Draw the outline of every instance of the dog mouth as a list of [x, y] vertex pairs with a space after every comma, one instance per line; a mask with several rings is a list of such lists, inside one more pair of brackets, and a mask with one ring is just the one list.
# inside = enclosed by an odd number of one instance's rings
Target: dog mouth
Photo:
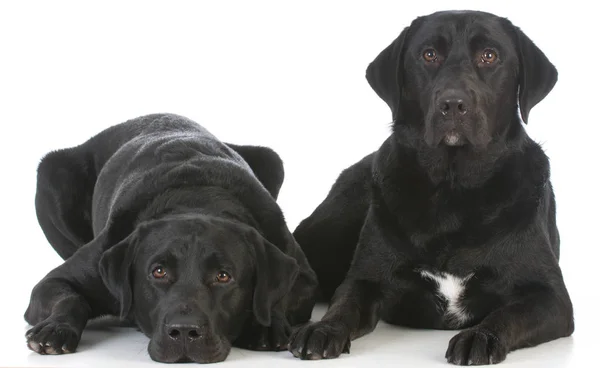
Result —
[[463, 134], [453, 130], [445, 134], [444, 135], [441, 142], [445, 145], [451, 147], [453, 147], [462, 146], [466, 144], [466, 140]]
[[177, 345], [151, 340], [148, 345], [148, 352], [152, 360], [163, 363], [199, 363], [203, 364], [220, 362], [225, 360], [229, 354], [232, 345], [227, 341], [220, 337], [215, 337], [214, 341], [192, 344]]
[[463, 119], [448, 119], [435, 115], [425, 120], [424, 138], [425, 142], [430, 148], [435, 149], [454, 147], [461, 147], [473, 144], [473, 137], [468, 133], [471, 126], [471, 122]]

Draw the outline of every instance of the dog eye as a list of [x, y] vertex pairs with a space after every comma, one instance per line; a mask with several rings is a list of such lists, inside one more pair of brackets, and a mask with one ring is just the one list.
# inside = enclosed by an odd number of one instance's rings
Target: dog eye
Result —
[[220, 283], [227, 283], [231, 281], [231, 277], [227, 272], [223, 271], [219, 271], [216, 277], [216, 281]]
[[423, 59], [428, 62], [434, 62], [438, 60], [438, 56], [436, 51], [433, 49], [426, 49], [423, 53]]
[[157, 279], [161, 279], [165, 277], [167, 274], [165, 268], [162, 266], [158, 266], [154, 268], [152, 272], [152, 276]]
[[494, 63], [497, 60], [498, 56], [496, 52], [492, 49], [487, 48], [483, 51], [481, 55], [481, 62], [488, 64]]

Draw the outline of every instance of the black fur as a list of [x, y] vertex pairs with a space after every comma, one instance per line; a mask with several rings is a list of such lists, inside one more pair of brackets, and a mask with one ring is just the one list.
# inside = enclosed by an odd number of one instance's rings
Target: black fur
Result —
[[[518, 114], [527, 122], [530, 110], [548, 94], [558, 78], [555, 68], [529, 38], [507, 20], [482, 12], [441, 12], [418, 18], [368, 66], [367, 78], [371, 86], [393, 111], [393, 133], [377, 151], [343, 172], [322, 204], [293, 232], [318, 276], [323, 296], [332, 300], [323, 320], [297, 329], [290, 340], [290, 352], [303, 359], [333, 358], [350, 349], [350, 341], [372, 331], [379, 320], [419, 328], [466, 329], [451, 340], [445, 357], [453, 364], [488, 364], [503, 361], [509, 351], [573, 334], [573, 309], [559, 267], [559, 236], [555, 221], [555, 202], [551, 184], [548, 159], [538, 144], [527, 136]], [[469, 277], [459, 301], [470, 314], [464, 321], [445, 314], [448, 302], [437, 294], [436, 284], [420, 274], [424, 271]]]
[[[256, 350], [281, 350], [286, 348], [291, 326], [309, 320], [314, 302], [316, 278], [303, 253], [291, 235], [276, 201], [284, 176], [282, 163], [277, 154], [268, 148], [224, 144], [196, 123], [176, 115], [159, 114], [141, 117], [107, 129], [79, 146], [49, 153], [39, 164], [36, 206], [39, 222], [48, 240], [65, 262], [46, 276], [33, 290], [25, 318], [33, 327], [27, 334], [28, 347], [41, 354], [74, 353], [87, 320], [110, 313], [131, 320], [151, 339], [148, 350], [152, 359], [163, 362], [189, 361], [212, 362], [225, 360], [232, 344]], [[218, 282], [217, 277], [223, 271], [227, 272], [233, 281]]]

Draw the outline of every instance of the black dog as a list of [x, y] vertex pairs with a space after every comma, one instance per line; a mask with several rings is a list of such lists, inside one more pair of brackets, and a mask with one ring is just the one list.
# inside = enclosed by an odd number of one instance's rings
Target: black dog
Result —
[[291, 338], [290, 351], [302, 359], [334, 358], [349, 350], [350, 341], [372, 331], [380, 318], [387, 322], [420, 328], [465, 329], [451, 340], [445, 357], [453, 364], [488, 364], [503, 361], [509, 351], [570, 335], [574, 328], [572, 305], [559, 268], [559, 236], [555, 221], [555, 201], [549, 178], [549, 161], [540, 147], [527, 136], [519, 117], [526, 123], [530, 110], [553, 89], [558, 72], [531, 40], [507, 20], [482, 12], [440, 12], [417, 19], [367, 67], [367, 80], [378, 95], [389, 105], [393, 114], [393, 133], [375, 153], [342, 172], [325, 201], [293, 233], [318, 276], [323, 296], [333, 296], [329, 310], [321, 321], [298, 329]]
[[316, 277], [289, 231], [276, 201], [283, 179], [283, 167], [278, 155], [266, 147], [225, 145], [199, 125], [181, 116], [161, 114], [141, 117], [105, 130], [82, 145], [48, 154], [39, 165], [36, 204], [39, 222], [49, 242], [66, 261], [50, 273], [34, 288], [25, 318], [33, 327], [27, 334], [28, 347], [41, 354], [61, 354], [75, 351], [88, 319], [107, 314], [118, 315], [133, 322], [151, 339], [148, 348], [151, 358], [161, 362], [217, 362], [225, 359], [232, 344], [256, 350], [286, 350], [292, 325], [310, 320]]

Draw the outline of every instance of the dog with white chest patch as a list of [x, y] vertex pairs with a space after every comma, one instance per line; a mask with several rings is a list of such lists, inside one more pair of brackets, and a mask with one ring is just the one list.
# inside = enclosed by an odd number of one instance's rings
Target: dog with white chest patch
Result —
[[293, 233], [318, 276], [322, 298], [331, 299], [330, 307], [321, 321], [298, 328], [291, 337], [289, 350], [300, 359], [334, 358], [349, 350], [351, 341], [372, 331], [380, 319], [390, 323], [419, 328], [464, 329], [451, 340], [445, 354], [448, 362], [459, 365], [478, 365], [502, 362], [510, 351], [571, 335], [574, 329], [572, 305], [559, 266], [559, 236], [555, 219], [555, 201], [550, 179], [549, 161], [539, 145], [528, 136], [521, 122], [528, 123], [530, 110], [554, 88], [558, 72], [541, 50], [518, 28], [505, 19], [485, 12], [440, 12], [417, 18], [367, 67], [367, 79], [374, 91], [389, 105], [393, 116], [393, 132], [378, 150], [342, 172], [325, 200]]

